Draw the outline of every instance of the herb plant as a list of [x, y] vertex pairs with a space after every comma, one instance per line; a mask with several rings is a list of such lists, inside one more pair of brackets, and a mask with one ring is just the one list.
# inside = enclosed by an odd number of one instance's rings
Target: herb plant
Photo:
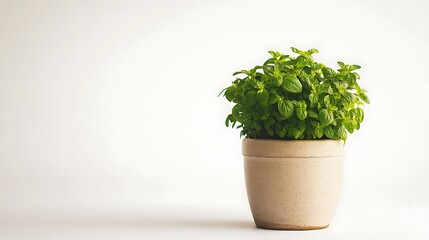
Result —
[[233, 76], [239, 75], [233, 83], [220, 93], [229, 101], [235, 103], [231, 113], [227, 117], [225, 123], [227, 127], [231, 125], [241, 129], [240, 136], [262, 139], [339, 139], [346, 140], [347, 132], [352, 133], [360, 128], [360, 124], [364, 119], [364, 112], [361, 107], [370, 101], [364, 89], [360, 87], [357, 81], [361, 77], [354, 71], [361, 67], [357, 65], [348, 65], [340, 61], [338, 71], [330, 68], [321, 63], [315, 62], [312, 55], [319, 52], [316, 48], [305, 51], [292, 47], [292, 51], [298, 56], [284, 55], [278, 52], [268, 51], [271, 56], [262, 66], [256, 66], [252, 69], [235, 72]]

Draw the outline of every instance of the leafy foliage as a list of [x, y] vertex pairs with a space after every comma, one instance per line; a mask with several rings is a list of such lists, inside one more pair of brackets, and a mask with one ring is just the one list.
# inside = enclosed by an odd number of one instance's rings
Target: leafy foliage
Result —
[[361, 107], [365, 104], [370, 102], [365, 90], [360, 87], [357, 81], [360, 77], [355, 71], [361, 67], [357, 65], [348, 65], [342, 62], [337, 62], [340, 67], [337, 71], [322, 64], [314, 61], [312, 54], [319, 52], [315, 48], [304, 52], [292, 46], [292, 51], [299, 56], [294, 57], [269, 50], [271, 57], [261, 66], [256, 66], [252, 69], [235, 72], [233, 76], [239, 75], [232, 84], [221, 92], [228, 101], [235, 103], [231, 113], [227, 117], [225, 122], [226, 126], [232, 125], [242, 129], [240, 136], [254, 138], [277, 139], [339, 139], [346, 140], [347, 132], [352, 133], [360, 128], [360, 124], [364, 119], [364, 113]]

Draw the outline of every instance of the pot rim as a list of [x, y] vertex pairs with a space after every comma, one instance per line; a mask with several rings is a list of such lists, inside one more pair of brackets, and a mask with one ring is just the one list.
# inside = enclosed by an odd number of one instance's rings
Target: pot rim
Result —
[[258, 139], [244, 138], [242, 141], [242, 152], [244, 156], [251, 157], [276, 158], [318, 158], [337, 157], [344, 156], [344, 142], [341, 140], [328, 139], [314, 140], [290, 140], [268, 139]]

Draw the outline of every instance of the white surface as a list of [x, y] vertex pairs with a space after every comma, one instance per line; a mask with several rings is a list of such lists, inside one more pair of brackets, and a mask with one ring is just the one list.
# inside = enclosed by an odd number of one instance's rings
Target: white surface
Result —
[[[428, 213], [428, 209], [413, 209], [401, 208], [406, 212], [412, 212], [416, 210], [427, 210], [418, 214], [381, 212], [376, 210], [374, 211], [383, 214], [382, 220], [387, 214], [396, 219], [405, 218], [399, 224], [395, 224], [396, 229], [382, 222], [371, 219], [363, 219], [359, 216], [369, 216], [364, 212], [359, 214], [355, 212], [343, 214], [344, 208], [340, 211], [332, 227], [323, 230], [307, 231], [286, 231], [264, 230], [256, 228], [247, 209], [204, 208], [188, 207], [176, 208], [166, 207], [150, 208], [146, 206], [143, 210], [136, 207], [118, 210], [106, 209], [99, 211], [90, 210], [85, 212], [65, 211], [52, 213], [35, 214], [31, 215], [25, 214], [4, 215], [0, 217], [0, 232], [3, 239], [89, 239], [93, 240], [104, 239], [216, 239], [335, 239], [427, 239], [427, 235], [414, 225], [406, 224], [411, 219], [425, 219]], [[354, 214], [357, 218], [349, 217]], [[420, 222], [419, 227], [425, 224]]]
[[[86, 237], [90, 239], [157, 238], [204, 238], [247, 239], [272, 237], [306, 239], [346, 238], [367, 239], [428, 239], [429, 193], [428, 134], [429, 44], [429, 5], [426, 1], [133, 1], [0, 1], [0, 239], [49, 239]], [[245, 194], [239, 136], [238, 131], [223, 127], [224, 118], [232, 105], [215, 96], [233, 79], [230, 74], [239, 69], [252, 67], [267, 58], [266, 50], [288, 52], [291, 45], [300, 48], [318, 48], [320, 53], [315, 59], [334, 65], [337, 60], [361, 65], [362, 85], [368, 89], [372, 102], [366, 110], [366, 118], [361, 130], [348, 138], [342, 197], [331, 229], [314, 232], [284, 232], [262, 231], [253, 228]]]

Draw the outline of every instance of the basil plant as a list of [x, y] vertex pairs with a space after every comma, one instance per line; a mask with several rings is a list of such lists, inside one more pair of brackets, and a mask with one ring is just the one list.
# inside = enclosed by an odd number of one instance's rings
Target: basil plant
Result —
[[275, 51], [269, 51], [271, 57], [262, 64], [248, 70], [242, 70], [234, 73], [233, 76], [237, 76], [230, 86], [224, 89], [221, 93], [228, 101], [234, 103], [231, 114], [226, 117], [225, 125], [241, 129], [240, 136], [258, 139], [339, 139], [346, 140], [347, 134], [359, 129], [364, 117], [362, 106], [370, 102], [366, 92], [358, 83], [360, 76], [356, 71], [361, 67], [357, 65], [349, 65], [339, 61], [338, 64], [339, 68], [335, 70], [321, 63], [314, 61], [313, 54], [318, 53], [316, 49], [305, 51], [292, 47], [292, 51], [297, 56], [285, 55]]

